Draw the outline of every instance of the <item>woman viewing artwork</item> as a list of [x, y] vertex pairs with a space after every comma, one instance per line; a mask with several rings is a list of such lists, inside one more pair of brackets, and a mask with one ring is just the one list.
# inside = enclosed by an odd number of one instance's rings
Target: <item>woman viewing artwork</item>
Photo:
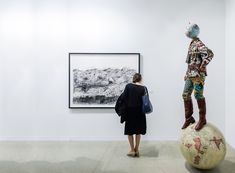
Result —
[[146, 116], [142, 109], [142, 97], [145, 93], [145, 86], [142, 85], [142, 78], [141, 74], [137, 73], [133, 75], [133, 78], [132, 83], [127, 84], [123, 93], [123, 99], [125, 103], [126, 107], [125, 121], [125, 125], [124, 134], [128, 135], [128, 139], [130, 146], [130, 150], [127, 154], [128, 156], [135, 157], [139, 157], [139, 148], [141, 136], [146, 134]]

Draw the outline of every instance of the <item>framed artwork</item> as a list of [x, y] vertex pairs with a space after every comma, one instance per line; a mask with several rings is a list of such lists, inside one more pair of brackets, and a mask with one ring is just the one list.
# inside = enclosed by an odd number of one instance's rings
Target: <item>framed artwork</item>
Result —
[[116, 101], [125, 88], [125, 85], [131, 82], [133, 76], [136, 72], [140, 72], [140, 53], [69, 53], [69, 108], [114, 108]]

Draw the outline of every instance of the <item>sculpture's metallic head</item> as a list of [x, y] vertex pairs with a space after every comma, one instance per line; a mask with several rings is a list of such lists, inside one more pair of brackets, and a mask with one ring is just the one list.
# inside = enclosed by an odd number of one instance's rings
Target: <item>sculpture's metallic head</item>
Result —
[[200, 33], [200, 29], [198, 25], [196, 24], [190, 24], [188, 28], [187, 26], [187, 30], [186, 33], [185, 33], [187, 37], [192, 38], [192, 39], [198, 37], [199, 33]]

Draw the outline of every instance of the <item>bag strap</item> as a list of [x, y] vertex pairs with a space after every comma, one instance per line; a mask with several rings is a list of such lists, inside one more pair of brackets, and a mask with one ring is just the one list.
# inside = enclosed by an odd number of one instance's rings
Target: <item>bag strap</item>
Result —
[[148, 92], [147, 86], [146, 88], [144, 85], [145, 90], [145, 94], [149, 95]]

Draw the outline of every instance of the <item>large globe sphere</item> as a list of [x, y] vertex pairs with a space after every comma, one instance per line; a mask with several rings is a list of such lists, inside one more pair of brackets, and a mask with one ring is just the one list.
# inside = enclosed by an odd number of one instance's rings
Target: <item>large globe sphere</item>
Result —
[[225, 140], [221, 132], [213, 125], [209, 123], [204, 126], [200, 131], [196, 131], [195, 129], [196, 123], [195, 123], [185, 128], [187, 129], [182, 130], [182, 133], [180, 141], [180, 147], [182, 154], [188, 163], [194, 167], [201, 169], [211, 169], [215, 167], [224, 159], [226, 152], [226, 145]]

